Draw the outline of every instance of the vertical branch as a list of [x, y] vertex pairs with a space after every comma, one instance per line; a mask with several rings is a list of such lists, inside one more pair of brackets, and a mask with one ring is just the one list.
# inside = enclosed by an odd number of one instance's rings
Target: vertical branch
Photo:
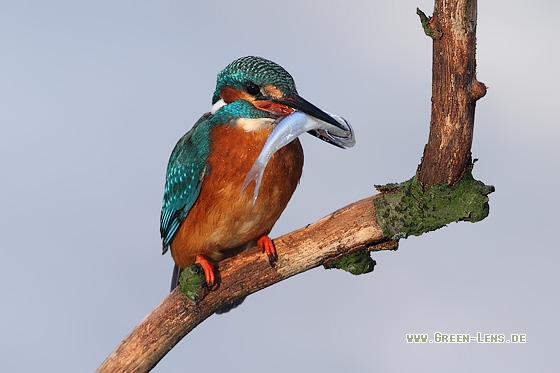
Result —
[[436, 0], [433, 17], [428, 18], [421, 11], [417, 10], [426, 34], [433, 39], [432, 104], [429, 140], [424, 150], [423, 158], [417, 172], [418, 179], [423, 186], [444, 183], [454, 185], [460, 180], [466, 169], [472, 164], [471, 151], [476, 101], [486, 94], [486, 86], [476, 80], [476, 34], [477, 0]]
[[96, 372], [149, 372], [169, 350], [195, 327], [222, 306], [299, 273], [359, 251], [395, 249], [399, 239], [412, 234], [417, 235], [439, 228], [453, 221], [480, 221], [488, 215], [488, 195], [494, 188], [471, 178], [461, 178], [471, 164], [471, 149], [476, 101], [486, 94], [486, 86], [476, 80], [475, 46], [476, 42], [476, 0], [435, 0], [434, 16], [429, 18], [418, 9], [419, 15], [426, 34], [433, 39], [432, 113], [429, 140], [424, 150], [423, 160], [417, 171], [417, 179], [424, 187], [438, 184], [456, 185], [460, 181], [458, 187], [452, 188], [436, 185], [428, 193], [412, 179], [407, 182], [382, 187], [382, 194], [353, 203], [308, 226], [276, 239], [275, 244], [280, 255], [277, 265], [271, 270], [256, 247], [219, 263], [220, 285], [194, 306], [176, 289], [143, 321], [133, 330], [101, 365]]

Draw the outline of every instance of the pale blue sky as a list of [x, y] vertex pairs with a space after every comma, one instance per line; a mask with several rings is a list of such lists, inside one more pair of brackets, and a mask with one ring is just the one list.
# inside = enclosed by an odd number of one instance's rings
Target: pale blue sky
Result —
[[[310, 136], [302, 136], [306, 159], [301, 185], [271, 235], [278, 236], [316, 220], [348, 203], [376, 193], [372, 185], [407, 180], [417, 168], [428, 134], [431, 86], [431, 43], [419, 27], [416, 6], [431, 14], [432, 1], [288, 1], [279, 3], [246, 1], [183, 2], [179, 1], [0, 2], [0, 245], [3, 254], [0, 263], [0, 365], [5, 372], [92, 372], [139, 321], [167, 295], [172, 267], [171, 256], [161, 256], [159, 217], [167, 159], [175, 143], [210, 106], [217, 73], [231, 61], [244, 55], [259, 55], [281, 64], [294, 76], [300, 94], [319, 107], [347, 118], [356, 130], [357, 146], [348, 150], [337, 149]], [[560, 5], [555, 1], [522, 2], [498, 0], [479, 3], [478, 36], [478, 77], [490, 90], [477, 106], [473, 156], [480, 159], [473, 172], [476, 178], [495, 186], [489, 218], [477, 224], [453, 224], [434, 233], [401, 241], [399, 251], [373, 254], [378, 264], [374, 273], [356, 277], [340, 271], [315, 269], [250, 296], [242, 307], [223, 316], [213, 316], [199, 326], [160, 362], [154, 372], [194, 371], [210, 364], [210, 371], [277, 372], [295, 371], [354, 372], [420, 370], [437, 372], [506, 371], [511, 372], [544, 371], [557, 366], [559, 255], [557, 244], [560, 122], [557, 115], [560, 59], [558, 20]], [[408, 345], [405, 333], [526, 333], [527, 344]]]

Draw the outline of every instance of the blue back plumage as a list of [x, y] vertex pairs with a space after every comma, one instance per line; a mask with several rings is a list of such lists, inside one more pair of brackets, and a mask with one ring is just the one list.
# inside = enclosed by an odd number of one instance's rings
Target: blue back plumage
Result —
[[192, 129], [183, 136], [176, 145], [171, 155], [168, 165], [160, 222], [160, 231], [163, 243], [163, 254], [167, 251], [168, 246], [192, 206], [198, 197], [201, 187], [204, 175], [208, 167], [206, 161], [209, 154], [209, 138], [210, 127], [205, 123], [209, 115], [205, 115], [194, 125]]

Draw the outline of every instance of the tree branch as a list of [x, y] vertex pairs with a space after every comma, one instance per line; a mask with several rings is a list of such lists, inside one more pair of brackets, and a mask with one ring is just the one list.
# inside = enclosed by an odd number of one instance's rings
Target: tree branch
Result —
[[255, 247], [218, 264], [219, 287], [211, 291], [195, 306], [177, 288], [172, 292], [134, 329], [99, 367], [97, 372], [148, 372], [190, 331], [220, 308], [234, 301], [294, 275], [322, 265], [325, 261], [350, 253], [361, 250], [377, 251], [397, 248], [397, 242], [390, 240], [383, 235], [381, 227], [376, 223], [374, 205], [371, 200], [380, 195], [358, 201], [339, 210], [310, 225], [280, 237], [274, 240], [279, 257], [277, 264], [272, 269], [259, 248]]
[[424, 150], [423, 160], [417, 172], [418, 181], [423, 185], [433, 185], [439, 183], [454, 185], [459, 181], [468, 167], [472, 164], [471, 149], [473, 136], [476, 101], [486, 94], [486, 86], [476, 80], [476, 48], [477, 0], [436, 0], [433, 17], [428, 18], [417, 8], [425, 33], [433, 39], [432, 96], [432, 105], [429, 140]]
[[488, 215], [488, 195], [494, 188], [473, 179], [470, 171], [472, 167], [471, 151], [476, 101], [486, 94], [486, 86], [476, 80], [475, 44], [476, 40], [476, 0], [435, 0], [434, 17], [428, 17], [418, 9], [424, 31], [433, 39], [432, 114], [429, 139], [417, 175], [407, 182], [379, 187], [381, 194], [351, 204], [310, 225], [276, 239], [275, 244], [280, 258], [275, 268], [271, 268], [258, 248], [253, 248], [218, 264], [219, 288], [211, 291], [195, 307], [177, 288], [136, 327], [98, 368], [97, 372], [146, 372], [152, 369], [168, 351], [196, 326], [225, 305], [294, 275], [353, 253], [393, 249], [397, 248], [398, 240], [412, 234], [417, 235], [443, 226], [453, 221], [480, 221]]

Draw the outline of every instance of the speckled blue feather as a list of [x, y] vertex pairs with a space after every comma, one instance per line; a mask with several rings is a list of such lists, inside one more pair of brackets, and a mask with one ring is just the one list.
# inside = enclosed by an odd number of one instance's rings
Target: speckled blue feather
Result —
[[163, 254], [167, 251], [168, 245], [199, 195], [203, 177], [207, 167], [206, 161], [209, 154], [209, 136], [210, 126], [206, 125], [208, 116], [206, 115], [199, 119], [192, 129], [179, 140], [172, 153], [168, 165], [160, 222], [160, 231], [163, 242]]
[[291, 75], [281, 66], [273, 62], [260, 57], [249, 56], [244, 57], [232, 62], [218, 74], [216, 88], [212, 102], [213, 104], [220, 99], [220, 90], [225, 86], [231, 86], [243, 90], [245, 82], [250, 81], [260, 86], [271, 84], [285, 93], [292, 92], [297, 93], [295, 83]]

